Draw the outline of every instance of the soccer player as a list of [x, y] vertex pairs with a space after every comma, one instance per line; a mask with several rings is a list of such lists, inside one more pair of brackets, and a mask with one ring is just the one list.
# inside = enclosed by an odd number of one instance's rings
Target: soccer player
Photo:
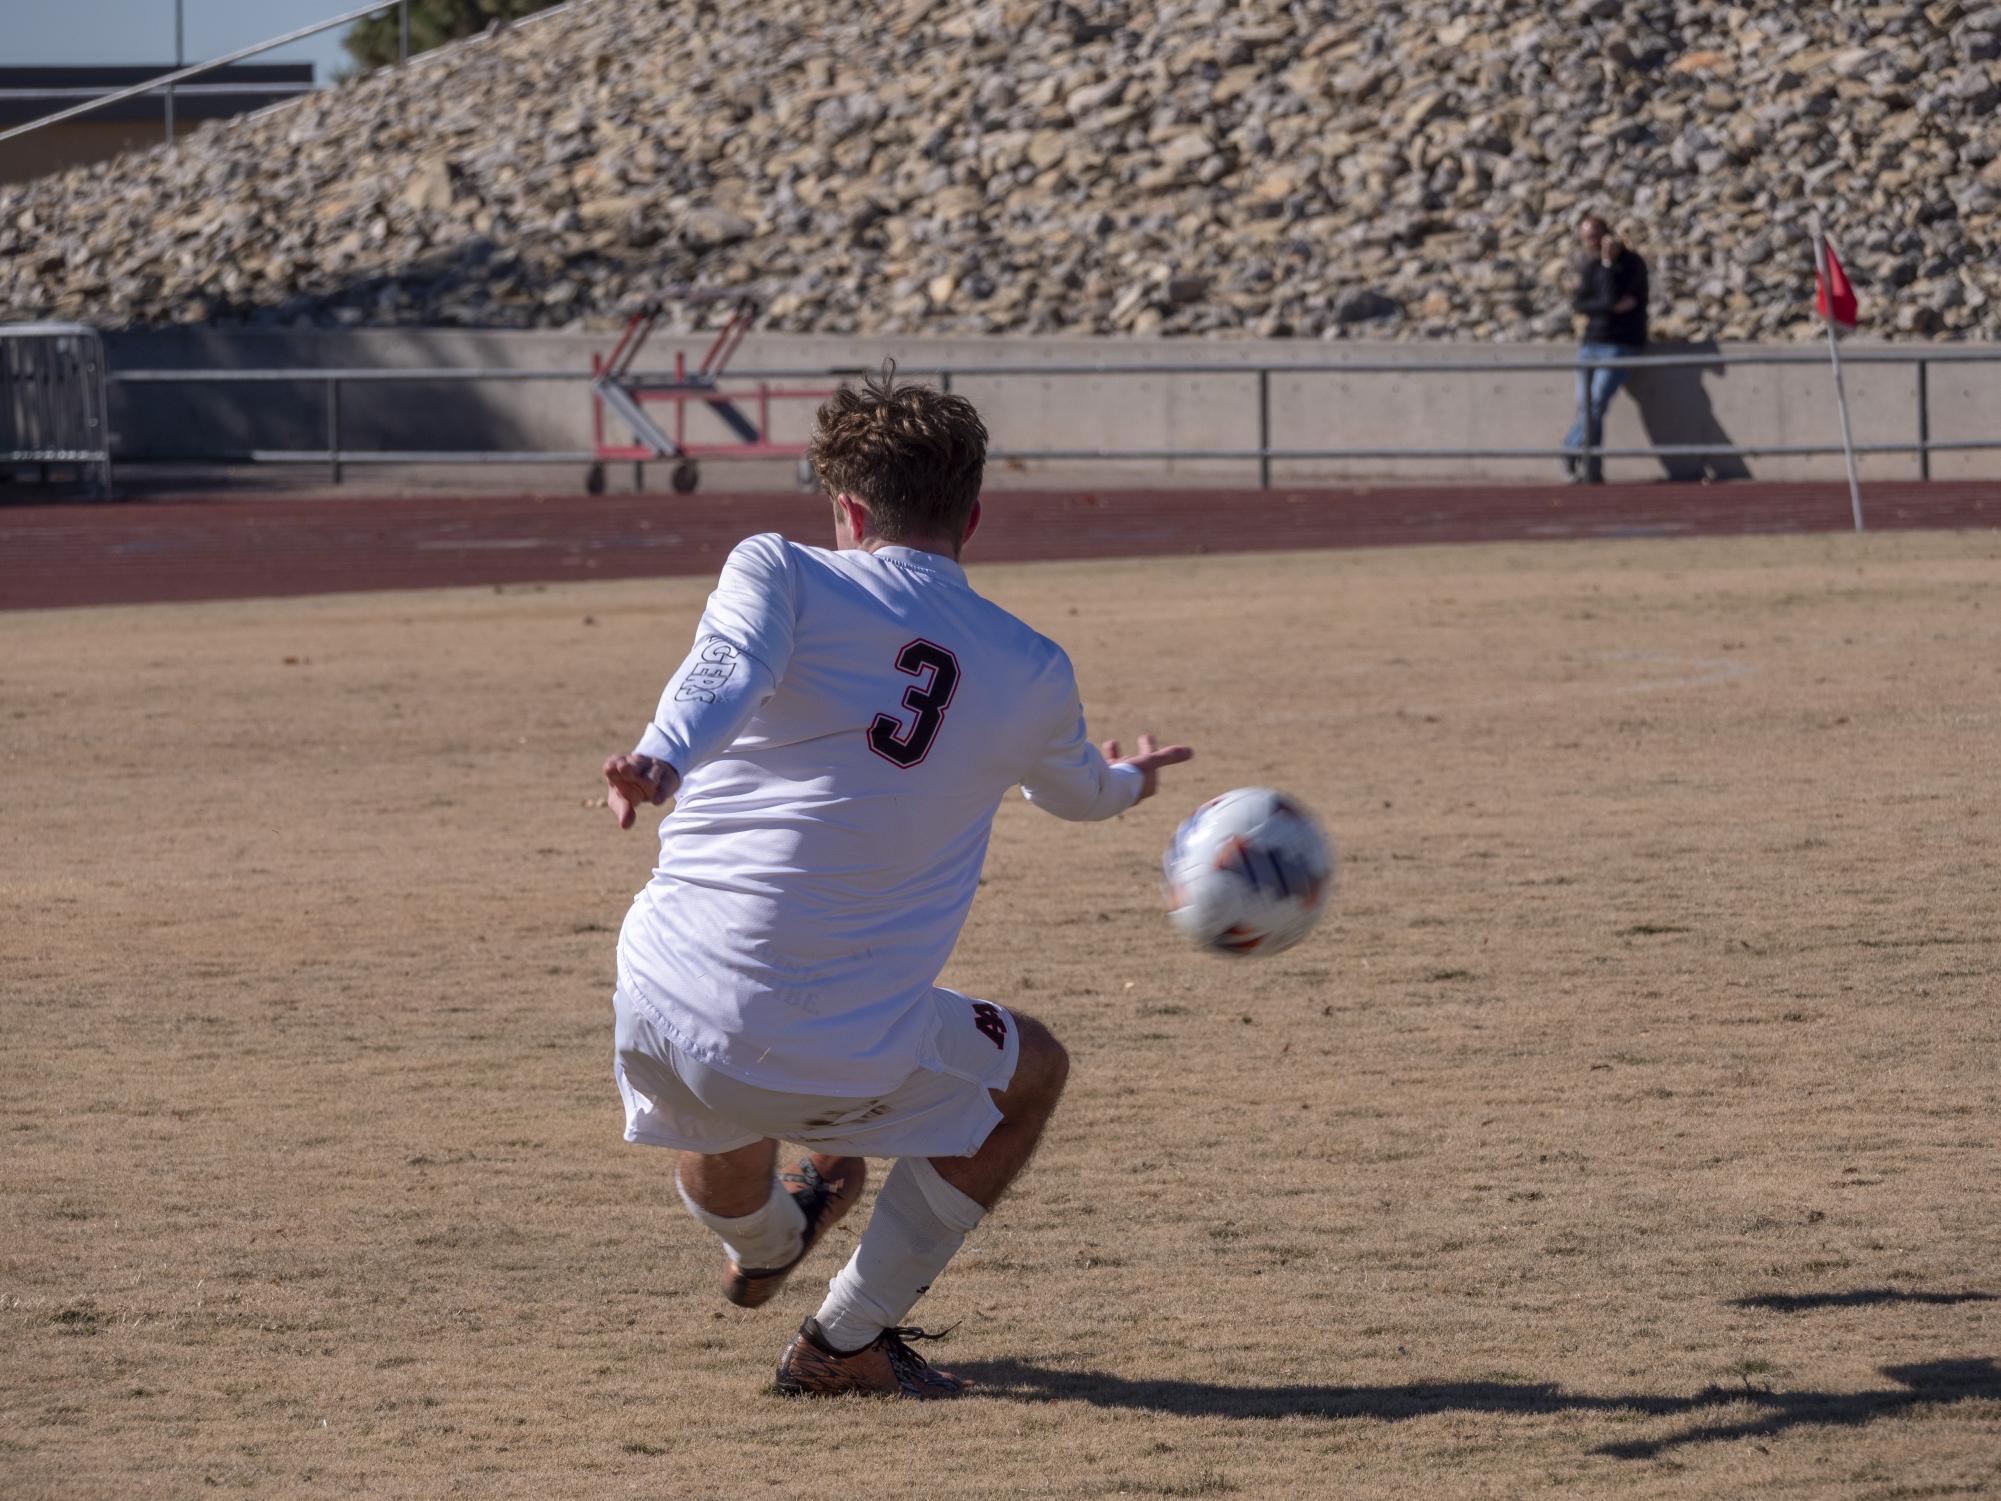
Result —
[[[761, 1306], [861, 1195], [866, 1157], [895, 1158], [858, 1247], [778, 1361], [779, 1391], [950, 1398], [968, 1386], [911, 1349], [907, 1314], [1030, 1158], [1066, 1082], [1067, 1053], [1040, 1021], [935, 985], [970, 908], [1000, 798], [1017, 783], [1035, 806], [1066, 820], [1110, 819], [1154, 792], [1159, 770], [1193, 754], [1142, 735], [1135, 756], [1088, 740], [1072, 667], [1063, 650], [972, 590], [956, 558], [977, 527], [987, 432], [968, 401], [895, 380], [891, 368], [821, 406], [810, 458], [831, 503], [837, 551], [756, 535], [735, 547], [708, 602], [693, 649], [670, 679], [634, 752], [607, 759], [608, 806], [625, 829], [640, 806], [674, 799], [653, 878], [631, 905], [618, 944], [615, 1075], [626, 1110], [626, 1140], [678, 1150], [678, 1191], [689, 1213], [723, 1241], [725, 1298], [743, 1307]], [[778, 1138], [809, 1149], [793, 1174], [774, 1176]]]

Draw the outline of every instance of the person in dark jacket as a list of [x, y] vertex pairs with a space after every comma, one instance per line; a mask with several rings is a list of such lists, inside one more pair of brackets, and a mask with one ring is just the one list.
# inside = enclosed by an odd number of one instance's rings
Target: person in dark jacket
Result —
[[[1623, 245], [1606, 221], [1593, 213], [1580, 222], [1580, 238], [1588, 255], [1572, 308], [1588, 320], [1579, 355], [1583, 361], [1631, 358], [1643, 353], [1647, 340], [1648, 272], [1642, 257]], [[1601, 445], [1604, 419], [1611, 401], [1630, 373], [1623, 368], [1597, 368], [1577, 371], [1577, 416], [1565, 440], [1565, 468], [1574, 482], [1595, 483], [1602, 481], [1602, 462], [1593, 451]]]

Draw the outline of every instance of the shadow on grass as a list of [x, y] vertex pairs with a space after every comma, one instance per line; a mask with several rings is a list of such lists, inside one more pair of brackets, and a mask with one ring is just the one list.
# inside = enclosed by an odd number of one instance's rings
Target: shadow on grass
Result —
[[1758, 1295], [1729, 1300], [1728, 1307], [1790, 1313], [1825, 1308], [1860, 1307], [1896, 1304], [1943, 1305], [2001, 1301], [1997, 1295], [1983, 1292], [1934, 1292], [1879, 1288], [1867, 1288], [1825, 1293]]
[[1735, 1388], [1711, 1387], [1688, 1397], [1649, 1394], [1603, 1395], [1569, 1392], [1556, 1383], [1474, 1382], [1414, 1383], [1400, 1386], [1262, 1385], [1195, 1381], [1131, 1379], [1106, 1372], [1058, 1370], [1014, 1360], [947, 1363], [953, 1371], [980, 1383], [988, 1397], [1034, 1403], [1083, 1402], [1094, 1406], [1243, 1419], [1315, 1417], [1400, 1421], [1437, 1413], [1544, 1414], [1582, 1412], [1661, 1417], [1697, 1417], [1711, 1409], [1748, 1406], [1758, 1410], [1750, 1417], [1700, 1423], [1670, 1436], [1602, 1445], [1591, 1452], [1617, 1458], [1645, 1459], [1688, 1444], [1773, 1436], [1801, 1426], [1852, 1427], [1930, 1407], [1977, 1399], [2001, 1400], [2001, 1368], [1990, 1356], [1887, 1367], [1881, 1372], [1898, 1386], [1862, 1392], [1777, 1391], [1748, 1385]]

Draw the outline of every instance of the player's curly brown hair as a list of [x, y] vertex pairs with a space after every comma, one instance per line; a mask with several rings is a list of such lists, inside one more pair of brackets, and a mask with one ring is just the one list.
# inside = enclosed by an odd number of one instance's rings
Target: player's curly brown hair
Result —
[[981, 489], [988, 434], [976, 410], [969, 401], [922, 385], [896, 382], [894, 361], [885, 361], [881, 371], [856, 386], [844, 386], [820, 406], [808, 455], [822, 487], [830, 497], [845, 493], [866, 505], [880, 537], [891, 542], [909, 538], [946, 538], [957, 542]]

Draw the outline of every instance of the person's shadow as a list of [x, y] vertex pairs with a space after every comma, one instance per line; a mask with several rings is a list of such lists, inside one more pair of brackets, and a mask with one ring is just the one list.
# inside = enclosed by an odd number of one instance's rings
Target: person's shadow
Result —
[[[1799, 1426], [1853, 1427], [1935, 1406], [2001, 1398], [2001, 1369], [1992, 1357], [1946, 1359], [1881, 1369], [1895, 1387], [1858, 1392], [1783, 1391], [1752, 1385], [1707, 1388], [1688, 1397], [1640, 1393], [1600, 1395], [1569, 1392], [1556, 1383], [1476, 1381], [1419, 1382], [1396, 1386], [1280, 1385], [1128, 1378], [1097, 1370], [1059, 1370], [1013, 1359], [948, 1363], [953, 1372], [980, 1383], [980, 1396], [1031, 1403], [1081, 1402], [1094, 1406], [1235, 1419], [1312, 1418], [1366, 1418], [1390, 1423], [1442, 1412], [1526, 1415], [1577, 1412], [1696, 1418], [1690, 1427], [1665, 1437], [1604, 1444], [1590, 1452], [1615, 1458], [1646, 1459], [1688, 1444], [1773, 1436]], [[1748, 1406], [1751, 1415], [1701, 1421], [1706, 1412]]]
[[1743, 458], [1725, 452], [1733, 441], [1719, 419], [1706, 386], [1706, 378], [1727, 379], [1728, 370], [1714, 341], [1649, 344], [1646, 355], [1696, 355], [1719, 356], [1714, 363], [1633, 369], [1626, 388], [1639, 410], [1649, 441], [1655, 445], [1701, 448], [1711, 444], [1719, 451], [1661, 455], [1659, 459], [1670, 481], [1687, 482], [1751, 478], [1751, 470]]
[[1907, 1304], [1942, 1306], [2001, 1301], [2001, 1296], [1983, 1292], [1938, 1292], [1889, 1288], [1862, 1288], [1831, 1292], [1799, 1294], [1768, 1294], [1747, 1296], [1730, 1300], [1727, 1307], [1789, 1313], [1837, 1307], [1846, 1308]]

